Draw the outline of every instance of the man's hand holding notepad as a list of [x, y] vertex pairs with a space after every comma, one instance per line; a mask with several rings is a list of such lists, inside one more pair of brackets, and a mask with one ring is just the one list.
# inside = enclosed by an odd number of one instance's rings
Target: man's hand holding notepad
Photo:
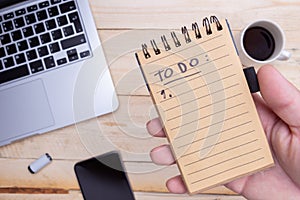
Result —
[[151, 41], [153, 49], [147, 48], [147, 45], [143, 45], [143, 51], [137, 53], [137, 58], [151, 96], [159, 114], [163, 128], [170, 143], [171, 148], [189, 193], [195, 193], [230, 181], [245, 175], [251, 174], [274, 165], [273, 159], [262, 127], [244, 76], [242, 67], [234, 45], [229, 27], [226, 20], [219, 21], [215, 18], [211, 18], [211, 24], [206, 17], [204, 21], [204, 27], [199, 28], [197, 24], [193, 24], [193, 31], [188, 31], [184, 27], [181, 35], [173, 32], [169, 41], [163, 36], [161, 45]]

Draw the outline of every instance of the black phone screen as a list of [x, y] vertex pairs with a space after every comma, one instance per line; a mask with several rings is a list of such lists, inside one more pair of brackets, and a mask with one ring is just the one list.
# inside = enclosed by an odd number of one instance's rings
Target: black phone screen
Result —
[[74, 168], [80, 187], [82, 193], [85, 200], [123, 200], [134, 200], [134, 196], [129, 183], [125, 172], [123, 167], [119, 156], [117, 152], [113, 152], [106, 154], [89, 159], [75, 164]]

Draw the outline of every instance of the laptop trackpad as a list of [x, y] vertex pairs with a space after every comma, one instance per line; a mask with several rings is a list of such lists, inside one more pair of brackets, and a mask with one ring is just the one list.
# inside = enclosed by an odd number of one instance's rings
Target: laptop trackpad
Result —
[[42, 80], [40, 79], [34, 81], [17, 86], [1, 91], [0, 92], [0, 126], [1, 128], [0, 141], [3, 141], [9, 139], [9, 141], [13, 140], [27, 134], [34, 132], [38, 133], [38, 130], [48, 127], [54, 124], [54, 121], [49, 104]]

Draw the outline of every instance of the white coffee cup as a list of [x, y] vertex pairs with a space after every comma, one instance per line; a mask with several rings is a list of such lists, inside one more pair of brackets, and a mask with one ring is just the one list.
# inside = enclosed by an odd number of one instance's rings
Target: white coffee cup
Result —
[[[239, 50], [239, 54], [241, 61], [243, 65], [248, 66], [258, 64], [260, 65], [272, 62], [276, 60], [288, 60], [291, 56], [290, 52], [284, 50], [285, 44], [285, 36], [283, 31], [281, 27], [276, 23], [272, 21], [268, 20], [257, 20], [247, 25], [241, 33], [238, 43]], [[266, 53], [262, 52], [263, 48], [259, 48], [259, 46], [264, 44], [259, 44], [261, 38], [267, 39], [265, 43], [269, 45], [273, 43], [272, 48], [272, 52], [266, 52], [269, 53], [267, 57], [261, 58], [255, 57], [253, 52], [257, 50], [256, 55], [259, 55], [259, 52]], [[251, 32], [258, 35], [262, 35], [260, 39], [254, 36], [251, 38]], [[252, 41], [248, 41], [250, 37]], [[261, 29], [261, 32], [257, 31]]]

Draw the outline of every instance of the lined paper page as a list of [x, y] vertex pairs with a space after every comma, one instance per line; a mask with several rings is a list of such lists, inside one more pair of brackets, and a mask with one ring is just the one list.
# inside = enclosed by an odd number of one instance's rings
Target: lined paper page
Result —
[[[178, 39], [181, 43], [181, 47], [175, 47], [172, 39], [167, 42], [172, 47], [170, 51], [163, 51], [158, 56], [149, 49], [151, 57], [147, 59], [141, 51], [137, 55], [140, 66], [149, 90], [158, 112], [185, 183], [190, 194], [216, 186], [245, 175], [250, 174], [273, 165], [272, 156], [243, 73], [226, 21], [222, 19], [223, 30], [217, 31], [215, 24], [210, 25], [214, 34], [208, 35], [204, 34], [205, 30], [201, 28], [202, 38], [196, 39], [193, 32], [189, 32], [192, 42], [187, 44], [183, 36], [177, 32]], [[164, 46], [159, 45], [160, 50]]]

